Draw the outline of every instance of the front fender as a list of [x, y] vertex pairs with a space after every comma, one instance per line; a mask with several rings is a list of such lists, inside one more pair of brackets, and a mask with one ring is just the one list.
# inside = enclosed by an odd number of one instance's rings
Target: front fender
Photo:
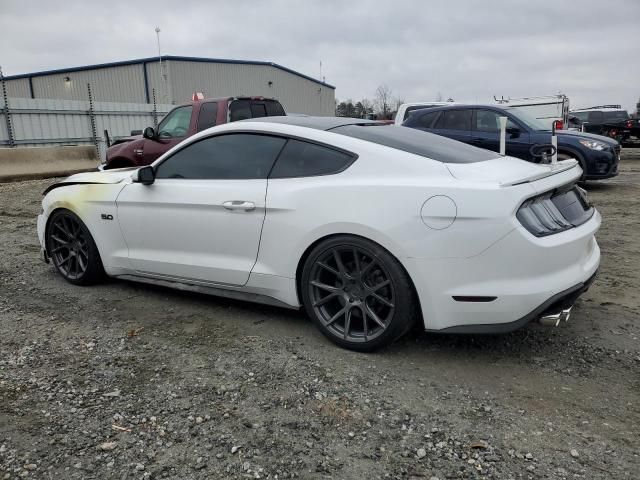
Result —
[[48, 192], [43, 199], [42, 205], [43, 211], [38, 220], [38, 234], [43, 247], [46, 243], [44, 238], [49, 219], [52, 213], [59, 209], [66, 209], [77, 215], [87, 227], [95, 242], [107, 273], [110, 268], [125, 268], [129, 267], [128, 251], [119, 225], [115, 200], [126, 183], [112, 184], [98, 184], [74, 183], [72, 184], [65, 184]]

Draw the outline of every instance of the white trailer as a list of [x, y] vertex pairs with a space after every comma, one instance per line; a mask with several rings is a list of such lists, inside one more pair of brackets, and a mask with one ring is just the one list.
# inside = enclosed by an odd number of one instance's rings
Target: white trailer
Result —
[[569, 98], [563, 94], [531, 97], [511, 98], [512, 97], [504, 98], [505, 97], [498, 98], [494, 95], [494, 101], [498, 104], [504, 106], [513, 107], [525, 110], [530, 115], [548, 124], [550, 131], [552, 128], [555, 121], [556, 123], [556, 129], [561, 129], [568, 128], [569, 110]]

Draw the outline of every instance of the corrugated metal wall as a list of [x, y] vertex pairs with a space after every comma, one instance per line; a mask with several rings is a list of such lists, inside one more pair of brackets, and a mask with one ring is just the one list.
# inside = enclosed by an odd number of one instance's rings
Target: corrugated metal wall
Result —
[[[194, 91], [200, 91], [209, 97], [244, 95], [259, 95], [278, 98], [288, 112], [318, 115], [333, 115], [335, 107], [335, 89], [272, 66], [262, 65], [167, 60], [163, 62], [166, 75], [166, 82], [161, 74], [158, 61], [64, 73], [51, 74], [32, 77], [33, 94], [36, 99], [44, 98], [74, 100], [87, 100], [87, 83], [91, 83], [94, 101], [147, 103], [147, 96], [145, 90], [145, 69], [147, 74], [149, 102], [152, 102], [152, 89], [156, 89], [157, 103], [181, 103], [189, 100]], [[27, 98], [31, 96], [28, 77], [6, 81], [9, 96]]]
[[30, 81], [26, 78], [8, 81], [6, 82], [7, 94], [9, 97], [13, 97], [30, 98], [29, 82]]
[[[240, 64], [205, 63], [168, 60], [168, 80], [175, 103], [180, 103], [188, 99], [194, 91], [201, 91], [208, 97], [218, 97], [242, 95], [254, 95], [278, 98], [287, 112], [320, 115], [334, 115], [335, 99], [334, 89], [271, 66]], [[158, 65], [154, 63], [148, 65], [151, 80], [159, 81]]]
[[[91, 124], [88, 101], [48, 99], [9, 98], [9, 107], [16, 146], [41, 146], [93, 144]], [[105, 149], [104, 129], [108, 130], [111, 139], [130, 135], [131, 130], [141, 130], [147, 126], [153, 126], [152, 105], [148, 104], [94, 102], [94, 115], [100, 152], [103, 157]], [[7, 146], [9, 139], [4, 115], [0, 113], [0, 146]], [[171, 105], [157, 105], [159, 121], [173, 106]], [[0, 97], [0, 109], [4, 106]]]
[[[35, 98], [63, 99], [74, 100], [83, 100], [87, 98], [87, 84], [91, 83], [94, 100], [101, 101], [139, 103], [146, 103], [144, 87], [144, 76], [142, 64], [73, 72], [32, 77], [33, 93]], [[6, 84], [10, 84], [16, 80], [8, 80]], [[65, 81], [66, 77], [70, 81]]]

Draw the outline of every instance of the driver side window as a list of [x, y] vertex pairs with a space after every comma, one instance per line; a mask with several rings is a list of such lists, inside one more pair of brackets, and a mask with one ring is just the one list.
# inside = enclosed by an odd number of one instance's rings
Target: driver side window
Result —
[[161, 138], [167, 138], [184, 137], [188, 131], [193, 107], [189, 105], [189, 106], [178, 107], [170, 112], [161, 122], [158, 128], [158, 136]]
[[238, 133], [230, 133], [201, 139], [192, 143], [177, 151], [158, 166], [156, 170], [156, 179], [164, 179], [223, 180], [228, 179], [266, 179], [286, 141], [284, 138], [260, 134]]

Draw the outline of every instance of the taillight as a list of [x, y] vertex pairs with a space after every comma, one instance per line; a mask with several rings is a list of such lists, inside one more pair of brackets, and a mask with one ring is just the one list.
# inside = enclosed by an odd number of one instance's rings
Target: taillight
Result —
[[627, 120], [627, 122], [626, 127], [629, 128], [633, 128], [633, 121], [631, 120]]
[[556, 192], [549, 192], [526, 200], [518, 210], [516, 215], [521, 224], [531, 233], [537, 237], [541, 237], [561, 232], [579, 225], [587, 221], [593, 213], [593, 209], [589, 204], [585, 196], [579, 188], [574, 187], [567, 190]]
[[563, 130], [564, 128], [564, 124], [562, 120], [555, 120], [554, 122], [554, 126], [555, 130]]

